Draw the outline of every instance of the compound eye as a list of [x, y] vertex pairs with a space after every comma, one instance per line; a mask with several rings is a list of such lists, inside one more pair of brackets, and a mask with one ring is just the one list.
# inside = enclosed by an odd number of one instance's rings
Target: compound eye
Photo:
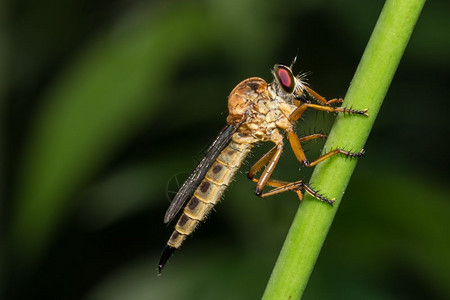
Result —
[[294, 76], [289, 68], [283, 65], [275, 65], [274, 70], [274, 72], [278, 80], [278, 81], [285, 92], [289, 93], [293, 93], [295, 88], [295, 80]]

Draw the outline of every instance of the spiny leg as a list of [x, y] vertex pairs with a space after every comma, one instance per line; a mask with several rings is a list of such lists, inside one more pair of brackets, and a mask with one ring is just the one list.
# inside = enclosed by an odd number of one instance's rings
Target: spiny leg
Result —
[[[338, 154], [342, 154], [348, 157], [358, 157], [364, 155], [364, 149], [357, 153], [348, 152], [348, 151], [340, 149], [336, 149], [329, 152], [312, 162], [308, 162], [301, 146], [301, 143], [304, 142], [319, 138], [323, 138], [327, 136], [323, 134], [314, 134], [299, 138], [293, 131], [289, 131], [288, 136], [291, 146], [298, 160], [304, 165], [308, 167], [311, 167], [332, 156]], [[266, 179], [265, 184], [275, 188], [265, 193], [256, 194], [261, 197], [265, 197], [291, 190], [297, 193], [300, 200], [304, 199], [303, 198], [302, 190], [305, 190], [309, 194], [315, 198], [333, 205], [335, 198], [329, 199], [315, 190], [307, 184], [301, 181], [291, 182], [292, 183], [273, 179]], [[277, 149], [276, 145], [252, 166], [248, 176], [253, 182], [261, 183], [261, 180], [253, 176], [270, 160], [272, 161]]]
[[319, 94], [306, 85], [305, 87], [306, 91], [314, 98], [324, 105], [330, 105], [336, 103], [342, 103], [344, 99], [340, 98], [335, 98], [328, 100], [327, 100]]
[[361, 110], [355, 110], [350, 108], [342, 107], [336, 107], [330, 106], [331, 104], [340, 103], [344, 102], [342, 98], [335, 98], [327, 101], [326, 99], [307, 86], [305, 86], [306, 92], [322, 104], [314, 104], [307, 102], [301, 102], [297, 108], [289, 117], [290, 121], [294, 122], [298, 120], [302, 115], [307, 108], [313, 108], [317, 110], [332, 112], [345, 113], [351, 114], [362, 115], [367, 116], [367, 109]]
[[[326, 202], [332, 206], [335, 200], [335, 198], [329, 199], [312, 188], [307, 184], [302, 181], [290, 182], [292, 183], [278, 180], [271, 179], [266, 182], [266, 185], [270, 186], [275, 188], [258, 196], [262, 197], [266, 197], [288, 191], [292, 191], [296, 192], [300, 200], [303, 200], [303, 195], [302, 190], [305, 190], [309, 194], [315, 198], [321, 201]], [[254, 182], [258, 182], [259, 179], [255, 178], [250, 178]]]
[[368, 116], [367, 112], [368, 110], [367, 109], [361, 110], [356, 110], [344, 107], [335, 107], [316, 104], [308, 103], [301, 103], [292, 113], [289, 117], [290, 121], [294, 122], [298, 120], [302, 115], [307, 108], [312, 108], [318, 110], [330, 112], [346, 113], [351, 114], [361, 115]]
[[[249, 179], [263, 186], [261, 188], [259, 191], [262, 192], [262, 188], [265, 186], [260, 183], [262, 182], [261, 178], [267, 178], [263, 181], [265, 182], [269, 181], [269, 177], [263, 173], [261, 177], [257, 179], [254, 177], [268, 162], [272, 160], [272, 163], [273, 167], [269, 168], [269, 165], [263, 172], [269, 171], [271, 175], [275, 166], [273, 164], [274, 163], [278, 162], [279, 157], [275, 159], [275, 154], [279, 151], [278, 156], [282, 155], [279, 149], [282, 144], [280, 145], [276, 145], [259, 159], [250, 169], [247, 175]], [[306, 142], [314, 139], [321, 138], [326, 138], [327, 135], [320, 133], [312, 134], [299, 139], [296, 135], [298, 142], [299, 147], [301, 142]], [[286, 182], [271, 180], [271, 182], [280, 182], [276, 185], [270, 184], [275, 187], [280, 187], [283, 185], [287, 184]], [[258, 190], [258, 185], [257, 188], [257, 195], [259, 195]]]
[[[273, 156], [277, 150], [277, 146], [274, 146], [274, 147], [261, 157], [250, 169], [248, 174], [248, 178], [252, 180], [253, 180], [255, 174], [259, 172], [262, 168], [262, 167], [266, 165]], [[300, 143], [310, 141], [314, 139], [323, 138], [327, 138], [327, 134], [317, 133], [298, 138]]]
[[[303, 197], [302, 191], [303, 189], [313, 196], [319, 200], [332, 204], [334, 201], [334, 199], [329, 199], [320, 194], [305, 183], [301, 181], [292, 182], [292, 183], [287, 182], [273, 179], [269, 179], [268, 176], [261, 188], [260, 193], [257, 193], [258, 196], [264, 197], [284, 192], [290, 190], [296, 192], [301, 201]], [[254, 178], [255, 174], [261, 170], [261, 168], [269, 162], [269, 164], [264, 171], [265, 172], [269, 169], [270, 161], [279, 160], [275, 157], [279, 150], [279, 145], [276, 145], [258, 160], [250, 169], [248, 176], [249, 179], [258, 184], [262, 183], [261, 178], [264, 178], [264, 172], [260, 178]], [[313, 134], [300, 138], [298, 142], [306, 142], [314, 139], [321, 138], [326, 138], [327, 135], [320, 133], [316, 133], [318, 134]], [[266, 184], [276, 188], [263, 194], [262, 189]], [[274, 166], [271, 171], [269, 177], [273, 171]]]
[[257, 171], [258, 172], [267, 162], [267, 165], [261, 175], [257, 183], [255, 194], [259, 196], [262, 194], [262, 191], [273, 172], [278, 162], [283, 150], [283, 144], [279, 143], [273, 148], [256, 163], [251, 169], [248, 176], [251, 180]]
[[302, 105], [304, 105], [310, 108], [315, 108], [313, 109], [331, 112], [336, 112], [352, 114], [361, 115], [367, 116], [367, 109], [361, 110], [355, 110], [350, 108], [342, 107], [336, 107], [326, 106], [315, 104], [310, 103], [306, 103]]
[[365, 152], [364, 149], [362, 149], [358, 152], [350, 152], [339, 148], [337, 149], [332, 150], [321, 156], [312, 162], [309, 163], [304, 166], [311, 167], [312, 167], [321, 162], [327, 159], [332, 156], [336, 155], [337, 154], [341, 154], [347, 157], [352, 158], [361, 157], [363, 156]]
[[[283, 181], [273, 179], [269, 179], [266, 183], [266, 185], [273, 187], [279, 188], [283, 188], [291, 184], [291, 183]], [[298, 196], [301, 201], [303, 199], [303, 195], [300, 189], [295, 189], [294, 187], [290, 188], [289, 187], [278, 193], [280, 193], [288, 190], [292, 190], [297, 193]], [[261, 193], [260, 197], [266, 197], [277, 193], [271, 193], [274, 189], [270, 191], [265, 193]], [[256, 183], [259, 181], [259, 178], [251, 177], [249, 175], [249, 179]]]
[[266, 184], [273, 172], [278, 162], [283, 150], [283, 143], [280, 135], [277, 140], [276, 145], [259, 159], [250, 169], [247, 175], [249, 179], [254, 180], [254, 175], [258, 172], [266, 165], [266, 166], [259, 179], [254, 182], [257, 182], [255, 194], [258, 196], [260, 196]]
[[364, 148], [359, 152], [351, 152], [341, 149], [336, 149], [332, 150], [321, 156], [312, 162], [308, 161], [301, 146], [301, 141], [298, 137], [293, 131], [288, 131], [288, 139], [290, 143], [292, 149], [296, 157], [304, 166], [308, 167], [312, 167], [328, 158], [337, 154], [341, 154], [351, 158], [360, 157], [364, 155]]
[[301, 143], [310, 141], [314, 139], [323, 138], [327, 138], [328, 136], [328, 135], [321, 133], [315, 133], [317, 134], [312, 134], [305, 136], [299, 138], [299, 142]]
[[277, 150], [277, 146], [274, 146], [274, 147], [261, 157], [250, 169], [248, 175], [247, 173], [248, 178], [253, 180], [254, 175], [259, 172], [262, 168], [262, 167], [266, 165], [267, 163], [272, 157], [276, 151]]

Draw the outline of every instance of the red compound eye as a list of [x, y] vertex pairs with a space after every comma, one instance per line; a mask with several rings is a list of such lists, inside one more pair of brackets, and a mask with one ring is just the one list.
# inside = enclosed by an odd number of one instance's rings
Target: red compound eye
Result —
[[291, 70], [287, 67], [282, 65], [275, 65], [274, 71], [279, 82], [284, 91], [288, 93], [292, 93], [294, 91], [295, 87], [295, 82], [294, 77]]
[[279, 69], [278, 72], [278, 76], [282, 85], [286, 87], [290, 87], [292, 83], [292, 81], [290, 77], [289, 76], [289, 72], [284, 69]]

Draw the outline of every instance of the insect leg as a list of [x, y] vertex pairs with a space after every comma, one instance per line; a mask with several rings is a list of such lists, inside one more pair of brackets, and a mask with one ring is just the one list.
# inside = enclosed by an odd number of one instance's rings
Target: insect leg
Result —
[[317, 134], [312, 134], [302, 137], [299, 138], [299, 141], [300, 143], [307, 142], [314, 139], [323, 138], [327, 138], [328, 136], [328, 135], [320, 133], [315, 133]]
[[288, 134], [288, 139], [290, 143], [292, 149], [297, 159], [304, 165], [305, 165], [309, 163], [305, 155], [301, 145], [301, 141], [295, 133], [294, 131], [289, 131]]
[[328, 101], [310, 88], [306, 86], [305, 88], [310, 95], [314, 98], [318, 100], [321, 104], [314, 104], [307, 102], [301, 102], [299, 106], [293, 111], [289, 118], [293, 122], [297, 121], [302, 115], [307, 108], [312, 108], [323, 111], [332, 112], [344, 113], [361, 115], [368, 116], [367, 109], [361, 110], [355, 110], [350, 108], [342, 107], [333, 107], [329, 105], [336, 103], [340, 103], [344, 100], [341, 98], [335, 98]]
[[[302, 115], [307, 108], [312, 108], [318, 110], [330, 112], [346, 113], [351, 114], [361, 115], [368, 116], [367, 109], [361, 110], [356, 110], [344, 107], [335, 107], [323, 105], [308, 103], [301, 103], [292, 113], [289, 117], [290, 121], [294, 122], [298, 120]], [[331, 101], [335, 99], [330, 100]]]
[[[307, 184], [301, 181], [292, 182], [292, 183], [273, 179], [269, 179], [273, 171], [274, 165], [273, 167], [263, 184], [260, 185], [265, 172], [268, 170], [272, 162], [276, 163], [278, 160], [276, 157], [279, 150], [279, 146], [278, 144], [270, 150], [257, 161], [250, 169], [247, 177], [257, 184], [257, 191], [261, 191], [257, 196], [265, 197], [291, 190], [292, 191], [296, 192], [300, 200], [304, 199], [302, 191], [304, 190], [317, 199], [333, 205], [334, 199], [329, 199], [313, 189]], [[313, 134], [299, 138], [292, 132], [298, 145], [296, 148], [303, 154], [300, 143], [319, 138], [326, 138], [326, 135], [321, 133]], [[268, 163], [269, 163], [260, 178], [254, 178], [255, 174], [260, 171], [263, 166]], [[265, 185], [267, 185], [275, 188], [265, 193], [261, 193]], [[304, 161], [307, 162], [306, 158], [303, 153]], [[260, 186], [260, 190], [258, 190], [258, 186]], [[292, 139], [294, 142], [294, 138], [291, 138]]]
[[367, 112], [368, 110], [367, 109], [361, 110], [356, 110], [344, 107], [334, 107], [321, 105], [309, 103], [305, 103], [304, 106], [316, 109], [317, 110], [332, 112], [346, 113], [350, 114], [354, 114], [368, 116]]
[[275, 168], [282, 153], [283, 149], [283, 143], [279, 143], [268, 152], [251, 167], [247, 177], [252, 180], [254, 179], [254, 175], [267, 163], [266, 167], [262, 173], [260, 178], [258, 179], [255, 194], [260, 196], [264, 187], [269, 179]]
[[[335, 199], [329, 199], [312, 188], [307, 184], [301, 181], [291, 182], [292, 183], [273, 179], [267, 181], [266, 185], [270, 186], [275, 188], [267, 192], [260, 195], [262, 197], [266, 197], [281, 193], [287, 191], [292, 191], [296, 192], [300, 200], [303, 200], [303, 195], [302, 190], [305, 190], [309, 194], [315, 198], [321, 201], [326, 202], [333, 206]], [[255, 178], [250, 179], [255, 182], [258, 182], [259, 179]]]
[[289, 117], [289, 120], [292, 122], [294, 122], [298, 120], [302, 115], [306, 109], [308, 107], [304, 104], [306, 103], [301, 103], [292, 113]]
[[359, 152], [351, 152], [341, 149], [336, 149], [332, 150], [321, 156], [312, 162], [308, 161], [301, 146], [301, 142], [305, 140], [308, 136], [303, 138], [303, 140], [298, 138], [294, 131], [288, 131], [288, 139], [290, 143], [292, 149], [296, 157], [304, 166], [308, 167], [312, 167], [328, 158], [337, 154], [341, 154], [351, 158], [360, 157], [364, 155], [364, 148]]
[[277, 148], [275, 145], [274, 147], [261, 157], [250, 169], [248, 175], [247, 173], [248, 178], [253, 180], [254, 175], [260, 171], [263, 166], [267, 164], [267, 163], [271, 158], [274, 154], [276, 152]]
[[316, 92], [309, 87], [307, 86], [305, 86], [306, 91], [314, 98], [324, 105], [330, 105], [336, 103], [342, 103], [344, 99], [340, 98], [335, 98], [327, 101], [326, 99]]
[[337, 154], [341, 154], [348, 157], [352, 158], [361, 157], [363, 156], [365, 152], [364, 149], [360, 149], [362, 150], [358, 152], [351, 152], [341, 149], [334, 149], [321, 156], [312, 162], [305, 164], [305, 166], [310, 167], [312, 167], [321, 162], [327, 159], [332, 156], [336, 155]]

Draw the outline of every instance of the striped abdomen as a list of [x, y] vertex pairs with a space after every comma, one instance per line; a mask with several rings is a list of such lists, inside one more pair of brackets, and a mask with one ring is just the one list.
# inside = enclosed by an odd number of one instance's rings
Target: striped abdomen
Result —
[[186, 237], [193, 232], [200, 222], [204, 220], [211, 210], [220, 200], [222, 195], [251, 149], [252, 144], [241, 144], [231, 141], [227, 147], [222, 151], [210, 168], [202, 181], [185, 207], [183, 213], [179, 219], [163, 253], [159, 266], [160, 271], [168, 259], [175, 250], [181, 246]]

